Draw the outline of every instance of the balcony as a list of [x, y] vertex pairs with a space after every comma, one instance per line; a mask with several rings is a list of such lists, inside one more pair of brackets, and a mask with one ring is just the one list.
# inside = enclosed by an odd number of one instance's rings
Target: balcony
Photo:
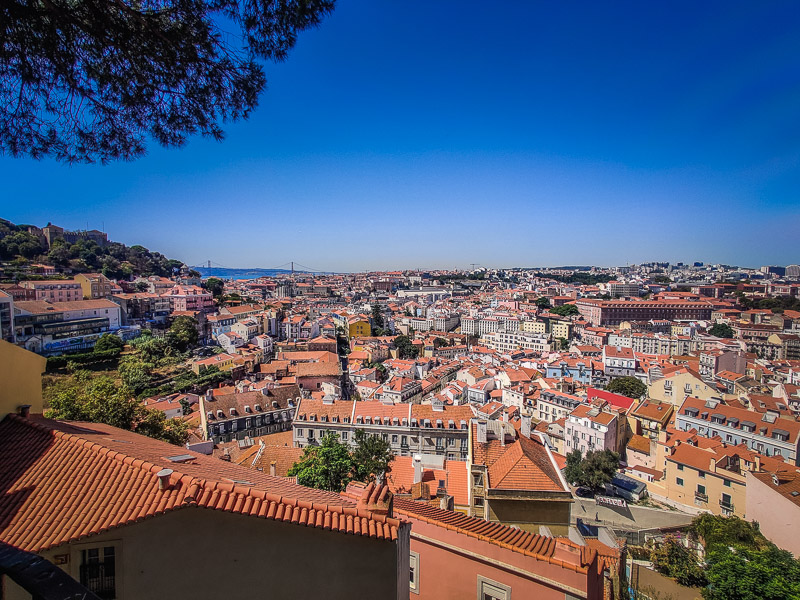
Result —
[[695, 500], [703, 503], [707, 503], [709, 499], [708, 495], [703, 493], [697, 492], [695, 492]]
[[720, 500], [719, 504], [724, 514], [729, 514], [734, 512], [734, 504], [730, 501]]

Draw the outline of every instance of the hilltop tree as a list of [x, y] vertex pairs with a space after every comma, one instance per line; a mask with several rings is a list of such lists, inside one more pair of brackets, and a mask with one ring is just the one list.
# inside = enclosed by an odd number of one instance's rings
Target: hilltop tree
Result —
[[538, 308], [543, 309], [550, 309], [552, 305], [551, 304], [548, 298], [544, 297], [539, 297], [535, 302], [535, 304]]
[[633, 399], [637, 399], [643, 396], [647, 391], [647, 385], [635, 377], [626, 376], [614, 378], [606, 387], [607, 391], [625, 396]]
[[145, 154], [148, 137], [167, 147], [182, 146], [190, 135], [200, 134], [219, 140], [224, 136], [220, 124], [249, 117], [267, 80], [257, 59], [283, 61], [296, 42], [299, 32], [317, 25], [334, 8], [334, 0], [251, 2], [236, 0], [122, 0], [44, 1], [9, 0], [0, 5], [4, 33], [0, 47], [0, 153], [38, 158], [49, 156], [68, 162], [131, 160]]

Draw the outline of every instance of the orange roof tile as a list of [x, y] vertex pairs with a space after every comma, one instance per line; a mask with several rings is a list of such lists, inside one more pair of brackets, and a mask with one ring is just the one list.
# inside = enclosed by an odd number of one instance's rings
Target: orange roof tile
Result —
[[[335, 494], [303, 487], [283, 478], [275, 477], [109, 426], [94, 423], [60, 422], [33, 416], [28, 419], [9, 414], [0, 424], [0, 486], [6, 491], [0, 500], [0, 540], [26, 550], [37, 552], [170, 511], [192, 506], [209, 508], [350, 533], [355, 529], [381, 539], [395, 539], [400, 521], [360, 510], [350, 502]], [[158, 472], [166, 466], [173, 470], [165, 490], [159, 489]], [[172, 462], [168, 457], [179, 455], [190, 456], [186, 462]]]

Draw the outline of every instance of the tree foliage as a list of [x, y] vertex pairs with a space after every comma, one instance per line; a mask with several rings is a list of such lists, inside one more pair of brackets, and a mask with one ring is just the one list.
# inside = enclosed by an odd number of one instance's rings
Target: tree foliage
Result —
[[334, 433], [329, 433], [323, 436], [318, 446], [307, 446], [298, 462], [294, 464], [288, 472], [288, 476], [295, 476], [300, 485], [336, 492], [342, 492], [352, 479], [353, 461], [347, 445], [339, 441], [339, 436]]
[[728, 324], [724, 323], [715, 323], [708, 331], [709, 335], [721, 338], [727, 338], [729, 339], [734, 337], [734, 333], [732, 328]]
[[209, 277], [204, 283], [205, 289], [209, 291], [214, 297], [218, 297], [222, 295], [224, 291], [224, 284], [223, 280], [213, 277]]
[[550, 308], [549, 312], [565, 317], [572, 316], [579, 314], [579, 310], [575, 304], [565, 304], [555, 307]]
[[420, 350], [414, 345], [409, 337], [405, 335], [399, 335], [394, 340], [394, 344], [398, 351], [399, 358], [404, 359], [417, 359]]
[[300, 460], [292, 466], [288, 473], [289, 476], [296, 476], [300, 485], [338, 492], [344, 490], [350, 481], [373, 482], [377, 476], [386, 472], [393, 457], [388, 441], [370, 435], [360, 429], [355, 432], [356, 447], [351, 451], [348, 445], [339, 441], [338, 434], [328, 433], [321, 439], [319, 445], [306, 447]]
[[601, 451], [590, 451], [582, 457], [580, 450], [575, 449], [566, 456], [565, 478], [574, 485], [585, 486], [597, 492], [603, 490], [606, 484], [610, 483], [619, 468], [620, 458], [618, 454], [608, 449]]
[[126, 385], [119, 386], [110, 376], [95, 376], [86, 371], [77, 371], [73, 376], [62, 379], [45, 389], [44, 397], [49, 407], [45, 414], [48, 418], [101, 423], [128, 430], [179, 445], [184, 444], [188, 436], [188, 426], [182, 421], [166, 418], [163, 412], [148, 409], [135, 399]]
[[267, 81], [257, 59], [284, 60], [296, 42], [298, 32], [317, 25], [333, 8], [334, 0], [280, 0], [276, 2], [253, 2], [234, 0], [49, 0], [42, 2], [9, 0], [0, 4], [0, 17], [4, 33], [0, 47], [0, 152], [15, 156], [50, 157], [69, 162], [128, 160], [144, 155], [148, 137], [165, 146], [183, 146], [188, 136], [199, 134], [217, 139], [224, 137], [220, 124], [248, 117]]
[[654, 546], [651, 552], [651, 559], [658, 570], [685, 585], [703, 586], [702, 595], [707, 600], [757, 600], [800, 599], [800, 562], [788, 552], [779, 549], [761, 534], [757, 523], [751, 523], [737, 517], [726, 517], [704, 513], [694, 519], [689, 530], [690, 535], [703, 543], [706, 552], [704, 564], [700, 562], [696, 554], [673, 538], [669, 537]]
[[552, 305], [551, 304], [548, 298], [544, 297], [540, 297], [535, 301], [535, 305], [539, 308], [544, 309], [550, 309]]
[[104, 352], [112, 350], [122, 350], [124, 343], [119, 336], [109, 333], [104, 333], [98, 340], [95, 345], [93, 350], [95, 353]]
[[173, 321], [168, 331], [167, 340], [169, 344], [179, 352], [184, 352], [197, 345], [199, 337], [196, 327], [197, 321], [191, 317], [185, 316], [178, 316]]
[[800, 562], [789, 553], [771, 544], [766, 550], [751, 550], [739, 547], [729, 548], [718, 547], [710, 552], [706, 558], [707, 566], [704, 574], [710, 584], [702, 592], [705, 600], [800, 600]]
[[612, 379], [610, 383], [606, 387], [607, 391], [625, 396], [633, 399], [637, 399], [643, 396], [647, 391], [647, 385], [635, 377], [626, 376]]
[[357, 429], [354, 435], [356, 447], [352, 454], [353, 462], [353, 480], [367, 483], [375, 480], [377, 476], [384, 474], [388, 469], [389, 464], [393, 457], [389, 442], [380, 437], [367, 434], [363, 429]]
[[656, 570], [666, 576], [674, 578], [682, 585], [693, 587], [701, 587], [707, 584], [706, 577], [695, 552], [686, 547], [672, 536], [667, 536], [664, 540], [653, 547], [650, 558]]

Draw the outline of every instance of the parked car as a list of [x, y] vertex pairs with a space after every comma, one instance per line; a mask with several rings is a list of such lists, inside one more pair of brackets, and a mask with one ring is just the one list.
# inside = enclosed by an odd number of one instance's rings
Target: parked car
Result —
[[575, 491], [575, 495], [584, 498], [594, 498], [594, 493], [591, 489], [584, 487], [578, 487]]

